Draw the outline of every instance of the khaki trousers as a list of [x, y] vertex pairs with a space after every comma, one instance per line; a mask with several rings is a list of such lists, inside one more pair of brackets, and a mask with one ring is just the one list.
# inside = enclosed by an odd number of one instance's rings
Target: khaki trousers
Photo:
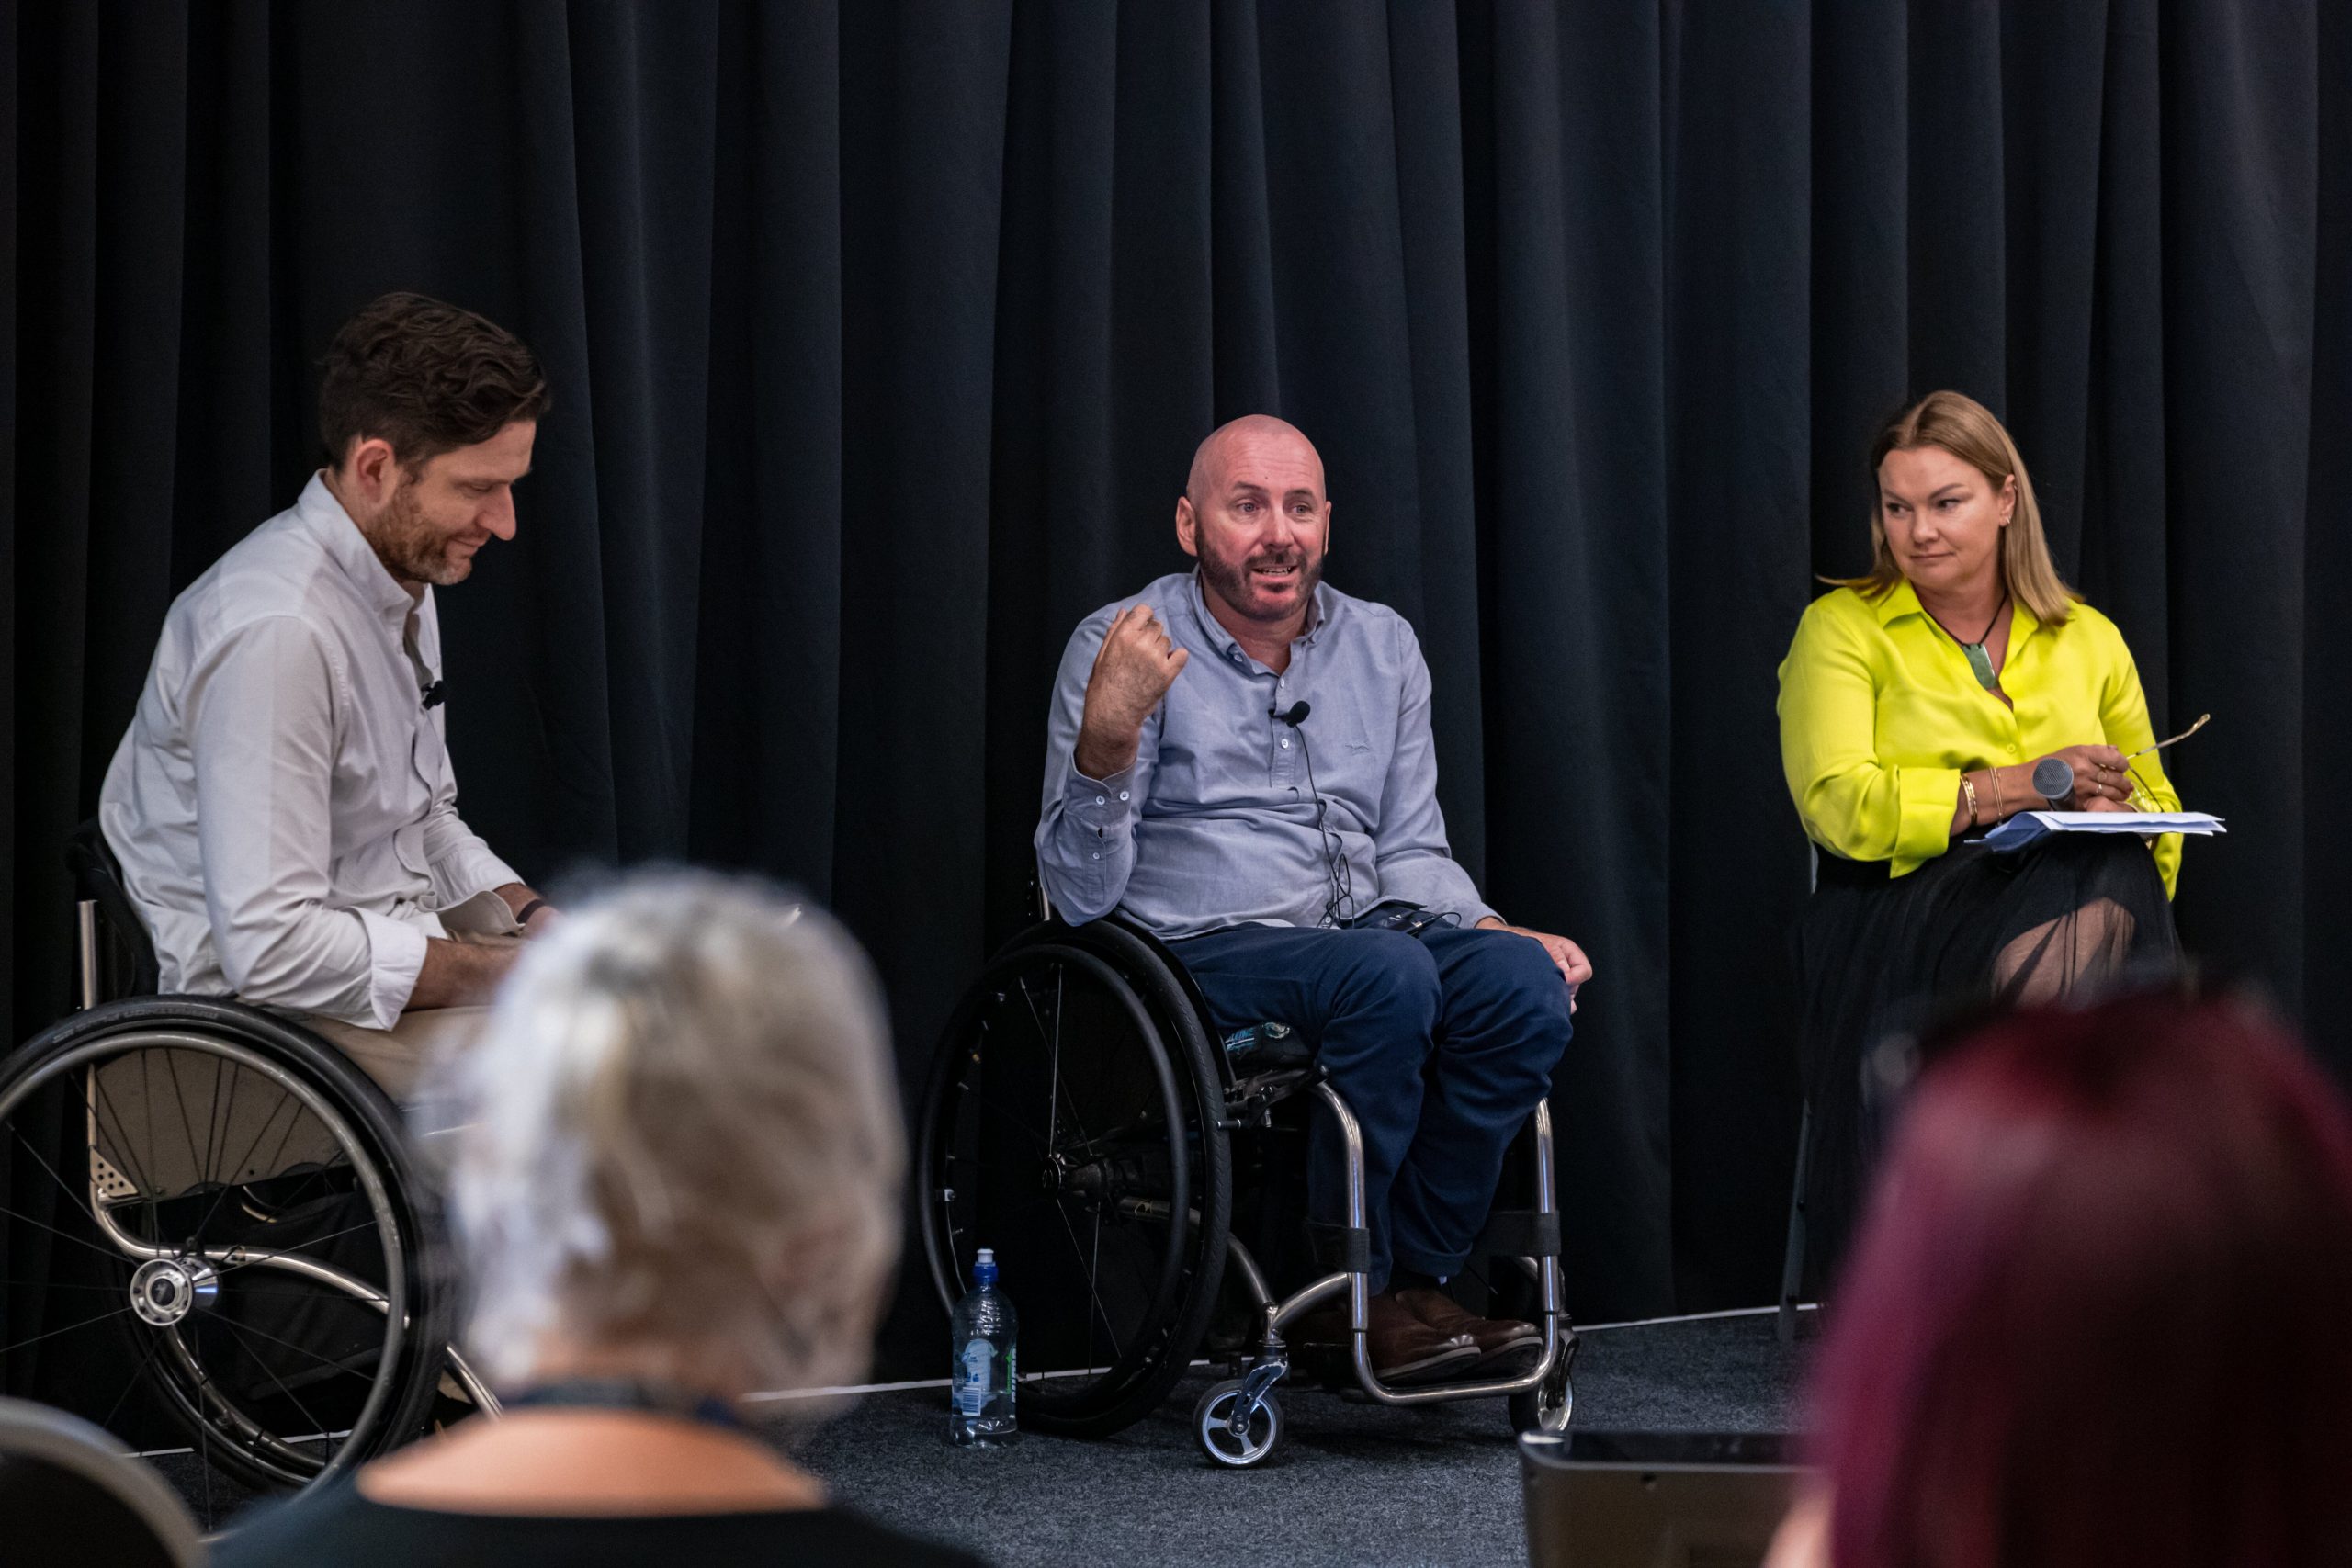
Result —
[[[248, 1070], [194, 1051], [165, 1046], [137, 1051], [107, 1064], [95, 1074], [86, 1103], [94, 1155], [107, 1168], [100, 1178], [113, 1195], [177, 1196], [204, 1182], [252, 1182], [301, 1165], [332, 1161], [339, 1152], [328, 1130], [284, 1089]], [[467, 1007], [405, 1012], [391, 1030], [379, 1031], [311, 1015], [289, 1015], [348, 1055], [397, 1104], [409, 1111], [412, 1130], [424, 1136], [447, 1129], [451, 1120], [415, 1103], [421, 1079], [439, 1052], [462, 1049], [479, 1035], [491, 1008]]]

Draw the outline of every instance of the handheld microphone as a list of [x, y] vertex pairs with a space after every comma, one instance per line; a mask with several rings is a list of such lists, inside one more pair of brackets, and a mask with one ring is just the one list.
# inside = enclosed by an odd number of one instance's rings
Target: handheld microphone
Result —
[[2052, 808], [2064, 810], [2073, 806], [2075, 793], [2073, 771], [2063, 759], [2048, 755], [2038, 761], [2031, 775], [2031, 787], [2048, 802]]
[[446, 701], [446, 682], [441, 680], [435, 680], [424, 689], [422, 694], [422, 708], [428, 711]]
[[1268, 716], [1295, 728], [1303, 724], [1311, 713], [1311, 705], [1304, 699], [1295, 702], [1288, 710], [1279, 710], [1269, 707]]

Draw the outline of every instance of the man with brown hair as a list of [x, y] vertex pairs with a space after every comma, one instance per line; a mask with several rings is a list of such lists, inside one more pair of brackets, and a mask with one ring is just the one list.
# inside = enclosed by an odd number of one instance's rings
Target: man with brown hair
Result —
[[156, 948], [164, 991], [221, 994], [307, 1015], [396, 1093], [409, 1086], [427, 1041], [487, 998], [517, 954], [517, 938], [543, 930], [555, 912], [460, 819], [444, 737], [440, 649], [433, 589], [463, 581], [481, 546], [515, 534], [513, 486], [526, 475], [548, 389], [534, 356], [514, 336], [473, 313], [412, 293], [379, 298], [342, 326], [325, 357], [319, 416], [326, 462], [292, 507], [248, 535], [184, 592], [170, 609], [140, 704], [103, 784], [99, 820]]

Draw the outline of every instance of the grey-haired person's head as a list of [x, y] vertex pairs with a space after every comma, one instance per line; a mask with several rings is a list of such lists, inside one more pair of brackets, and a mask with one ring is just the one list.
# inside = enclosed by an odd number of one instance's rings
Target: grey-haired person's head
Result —
[[863, 953], [833, 920], [752, 881], [673, 870], [628, 877], [534, 942], [504, 987], [481, 1040], [442, 1067], [438, 1100], [458, 1113], [448, 1196], [472, 1303], [466, 1342], [493, 1379], [510, 1383], [581, 1369], [668, 1381], [727, 1394], [853, 1382], [865, 1370], [887, 1280], [897, 1258], [903, 1142], [882, 1006]]

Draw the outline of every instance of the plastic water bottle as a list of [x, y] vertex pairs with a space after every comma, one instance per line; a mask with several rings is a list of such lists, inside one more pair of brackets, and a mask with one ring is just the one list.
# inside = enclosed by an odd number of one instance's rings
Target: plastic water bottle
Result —
[[952, 1315], [951, 1349], [953, 1359], [949, 1441], [956, 1446], [1005, 1447], [1018, 1440], [1015, 1407], [1017, 1340], [1017, 1316], [1011, 1300], [997, 1288], [998, 1268], [991, 1248], [980, 1248], [974, 1268], [974, 1289], [958, 1302]]

